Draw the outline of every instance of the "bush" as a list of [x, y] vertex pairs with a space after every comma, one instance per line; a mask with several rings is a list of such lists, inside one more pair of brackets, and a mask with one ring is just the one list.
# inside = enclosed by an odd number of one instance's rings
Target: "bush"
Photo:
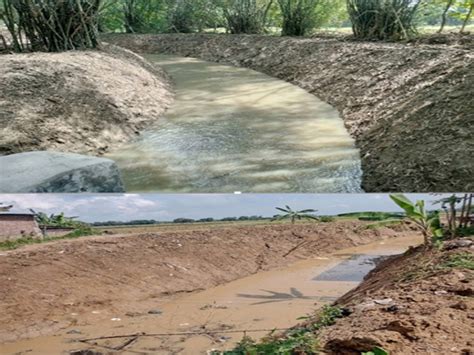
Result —
[[422, 0], [347, 0], [347, 5], [349, 14], [353, 27], [355, 37], [367, 40], [398, 40], [407, 39], [413, 36], [416, 32], [416, 28], [414, 24], [416, 12]]
[[267, 21], [268, 13], [273, 3], [273, 0], [268, 1], [246, 0], [226, 0], [221, 3], [221, 5], [227, 24], [227, 30], [233, 34], [264, 34]]
[[322, 1], [318, 0], [278, 0], [279, 5], [283, 16], [282, 31], [282, 36], [304, 36], [316, 26], [316, 6]]
[[12, 37], [11, 47], [15, 52], [38, 51], [57, 52], [69, 50], [93, 48], [98, 47], [99, 43], [97, 36], [98, 17], [101, 0], [4, 0], [0, 17], [5, 23]]

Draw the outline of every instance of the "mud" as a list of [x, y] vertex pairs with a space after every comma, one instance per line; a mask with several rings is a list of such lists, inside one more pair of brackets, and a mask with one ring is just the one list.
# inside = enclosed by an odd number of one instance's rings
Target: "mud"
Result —
[[[206, 289], [262, 271], [285, 265], [300, 260], [319, 256], [342, 249], [372, 242], [385, 238], [414, 235], [413, 231], [404, 226], [374, 230], [368, 229], [361, 222], [338, 222], [323, 224], [279, 225], [233, 228], [221, 228], [184, 232], [86, 238], [27, 247], [16, 251], [0, 253], [0, 306], [1, 342], [50, 334], [71, 326], [113, 318], [128, 312], [146, 312], [171, 295]], [[307, 242], [304, 247], [298, 248], [284, 258], [284, 254], [302, 242]], [[98, 309], [100, 314], [90, 313]]]
[[447, 191], [469, 191], [473, 189], [474, 165], [471, 158], [474, 154], [474, 145], [470, 135], [474, 128], [474, 102], [472, 94], [474, 85], [474, 56], [470, 47], [442, 45], [379, 43], [369, 43], [329, 38], [307, 38], [303, 39], [254, 36], [245, 36], [188, 34], [184, 35], [106, 35], [105, 40], [136, 51], [196, 57], [207, 60], [248, 67], [295, 84], [321, 98], [338, 109], [362, 153], [363, 187], [366, 191], [442, 192]]
[[48, 150], [95, 155], [101, 155], [111, 148], [134, 137], [145, 127], [159, 118], [170, 104], [173, 96], [168, 79], [165, 73], [151, 65], [134, 53], [111, 46], [104, 46], [103, 51], [94, 51], [54, 53], [10, 54], [0, 55], [0, 81], [2, 86], [0, 92], [0, 155], [41, 150]]
[[[293, 263], [303, 255], [293, 256], [288, 267], [282, 260], [277, 261], [279, 252], [273, 253], [275, 263], [269, 271], [260, 271], [254, 274], [204, 291], [187, 294], [182, 292], [163, 297], [156, 297], [151, 300], [137, 294], [134, 300], [129, 299], [127, 306], [128, 311], [115, 309], [108, 315], [110, 308], [100, 304], [93, 305], [93, 311], [80, 314], [73, 312], [77, 321], [57, 331], [54, 337], [41, 337], [0, 346], [0, 350], [7, 354], [31, 350], [32, 354], [47, 353], [60, 353], [66, 351], [91, 349], [105, 353], [118, 348], [126, 353], [205, 354], [208, 349], [230, 349], [243, 335], [242, 329], [258, 338], [266, 335], [269, 329], [289, 327], [297, 318], [313, 312], [321, 306], [332, 302], [344, 293], [358, 285], [360, 277], [346, 276], [356, 270], [364, 274], [374, 267], [380, 255], [398, 254], [421, 241], [420, 236], [407, 231], [394, 232], [384, 228], [378, 237], [370, 237], [378, 240], [367, 245], [348, 248], [332, 253], [326, 253], [322, 244], [310, 259]], [[253, 228], [258, 234], [279, 233], [278, 229], [266, 227]], [[335, 228], [321, 228], [327, 232], [342, 228], [346, 229], [350, 224], [341, 224]], [[183, 270], [167, 270], [179, 278]], [[127, 334], [148, 334], [137, 339]], [[258, 263], [271, 256], [257, 257]], [[289, 247], [288, 241], [282, 239], [285, 249]], [[241, 258], [245, 257], [237, 250], [233, 250]], [[273, 242], [267, 243], [269, 247], [274, 248]], [[181, 243], [186, 244], [187, 239], [183, 237]], [[148, 276], [140, 276], [152, 282]], [[92, 338], [97, 340], [78, 341]], [[309, 232], [308, 226], [302, 228]], [[187, 264], [188, 271], [193, 268]], [[219, 259], [219, 252], [214, 256]], [[255, 232], [254, 238], [259, 238]]]

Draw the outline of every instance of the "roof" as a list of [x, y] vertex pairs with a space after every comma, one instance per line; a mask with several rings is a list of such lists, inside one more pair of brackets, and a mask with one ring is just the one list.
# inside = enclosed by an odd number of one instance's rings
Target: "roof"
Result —
[[21, 209], [17, 209], [13, 208], [8, 211], [0, 211], [0, 216], [6, 215], [11, 216], [33, 216], [36, 215], [32, 212], [28, 210]]

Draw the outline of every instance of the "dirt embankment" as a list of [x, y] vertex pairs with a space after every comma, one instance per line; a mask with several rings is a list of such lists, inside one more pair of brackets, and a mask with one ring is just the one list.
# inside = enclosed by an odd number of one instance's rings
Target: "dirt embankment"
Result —
[[0, 55], [0, 155], [39, 150], [51, 150], [96, 155], [101, 155], [113, 145], [129, 140], [148, 124], [157, 120], [170, 104], [173, 96], [171, 92], [169, 81], [165, 73], [151, 65], [134, 53], [112, 46], [105, 46], [103, 51], [97, 51]]
[[[384, 262], [368, 275], [361, 285], [341, 298], [337, 303], [353, 312], [350, 316], [338, 320], [335, 325], [324, 329], [321, 335], [322, 344], [328, 353], [337, 355], [354, 354], [372, 350], [376, 346], [381, 347], [393, 354], [457, 354], [468, 355], [474, 353], [474, 342], [472, 336], [474, 332], [474, 271], [472, 267], [474, 252], [472, 241], [466, 240], [459, 240], [447, 244], [444, 250], [425, 250], [421, 248], [408, 251], [405, 255], [392, 258]], [[463, 267], [458, 260], [470, 258], [471, 269]]]
[[[328, 253], [341, 249], [364, 244], [381, 239], [415, 234], [406, 225], [391, 228], [367, 229], [363, 223], [349, 221], [323, 224], [275, 225], [232, 228], [219, 228], [206, 230], [108, 237], [96, 237], [31, 246], [15, 251], [0, 253], [0, 337], [0, 342], [49, 334], [65, 327], [78, 324], [77, 314], [83, 322], [97, 308], [101, 309], [101, 315], [93, 315], [95, 320], [129, 312], [147, 311], [146, 307], [153, 307], [153, 302], [180, 292], [190, 292], [218, 285], [264, 270], [287, 264], [298, 260]], [[307, 242], [304, 246], [284, 255], [303, 242]]]
[[197, 57], [207, 60], [248, 67], [293, 83], [316, 95], [334, 106], [340, 111], [351, 134], [356, 138], [358, 146], [361, 150], [364, 175], [363, 187], [369, 192], [382, 191], [471, 191], [474, 187], [474, 165], [471, 160], [474, 153], [474, 142], [471, 136], [474, 129], [474, 54], [470, 46], [459, 46], [354, 42], [328, 38], [311, 38], [302, 39], [255, 36], [187, 35], [108, 35], [105, 40], [136, 51], [155, 52]]

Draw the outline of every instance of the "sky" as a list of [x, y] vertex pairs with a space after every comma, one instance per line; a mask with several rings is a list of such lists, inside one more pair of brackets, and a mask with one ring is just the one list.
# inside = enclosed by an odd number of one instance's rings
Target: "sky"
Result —
[[[388, 194], [277, 194], [271, 195], [250, 194], [246, 195], [214, 194], [143, 194], [93, 195], [71, 194], [26, 194], [18, 195], [0, 194], [0, 203], [13, 204], [17, 210], [27, 210], [31, 208], [38, 212], [55, 213], [63, 212], [68, 216], [76, 216], [84, 222], [127, 221], [145, 219], [152, 219], [160, 221], [170, 221], [177, 218], [190, 218], [197, 219], [210, 217], [216, 218], [247, 216], [251, 215], [272, 216], [279, 213], [275, 208], [287, 205], [294, 209], [316, 209], [320, 215], [332, 215], [351, 212], [374, 211], [401, 211], [390, 199]], [[406, 194], [412, 200], [422, 199], [426, 201], [429, 209], [430, 202], [440, 199], [442, 195], [422, 194]]]

